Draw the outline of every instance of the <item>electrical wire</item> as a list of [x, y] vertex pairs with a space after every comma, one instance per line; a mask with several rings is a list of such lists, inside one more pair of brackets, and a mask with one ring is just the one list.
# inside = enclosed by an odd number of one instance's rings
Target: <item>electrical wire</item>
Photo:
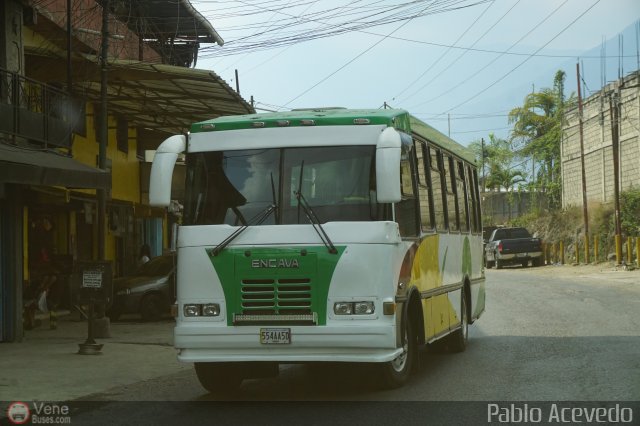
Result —
[[[503, 75], [488, 86], [483, 89], [472, 96], [461, 102], [456, 105], [443, 113], [444, 114], [462, 106], [474, 99], [494, 86], [519, 68], [525, 63], [533, 57], [533, 55], [528, 57], [516, 66]], [[602, 0], [596, 0], [595, 2], [579, 15], [548, 41], [535, 51], [534, 54], [538, 52], [548, 45], [563, 33], [587, 13]]]

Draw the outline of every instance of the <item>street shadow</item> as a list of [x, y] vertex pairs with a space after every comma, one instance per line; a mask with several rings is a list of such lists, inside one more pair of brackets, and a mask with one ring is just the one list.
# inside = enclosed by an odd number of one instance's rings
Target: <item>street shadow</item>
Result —
[[334, 363], [307, 365], [280, 365], [280, 376], [274, 378], [246, 380], [238, 390], [210, 394], [204, 393], [194, 400], [219, 401], [311, 401], [421, 400], [637, 400], [640, 396], [640, 361], [636, 356], [640, 351], [640, 336], [549, 337], [537, 336], [485, 336], [476, 331], [464, 353], [449, 353], [441, 348], [420, 351], [419, 365], [413, 372], [409, 382], [399, 389], [389, 390], [381, 387], [377, 365]]

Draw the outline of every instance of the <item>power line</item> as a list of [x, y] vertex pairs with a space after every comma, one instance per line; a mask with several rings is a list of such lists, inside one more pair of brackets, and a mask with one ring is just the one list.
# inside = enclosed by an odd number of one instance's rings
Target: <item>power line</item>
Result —
[[[334, 75], [362, 56], [366, 53], [371, 50], [383, 41], [388, 38], [385, 36], [360, 53], [337, 69], [316, 83], [312, 86], [301, 93], [286, 103], [285, 102], [285, 106], [296, 100]], [[402, 28], [410, 22], [414, 18], [422, 15], [416, 14], [412, 18], [405, 21], [390, 33], [390, 35], [396, 32]], [[422, 13], [428, 9], [432, 5], [430, 4], [420, 12]]]
[[[413, 81], [407, 86], [399, 93], [391, 99], [394, 100], [407, 91], [411, 87], [421, 79], [426, 74], [432, 69], [451, 51], [451, 47], [446, 50], [441, 54], [435, 62], [434, 62]], [[469, 26], [463, 31], [453, 44], [454, 47], [475, 25], [490, 8], [495, 2], [491, 2]], [[417, 92], [415, 92], [405, 99], [407, 99], [414, 95]]]
[[[503, 53], [494, 58], [486, 64], [479, 70], [473, 72], [469, 78], [464, 79], [459, 83], [453, 87], [445, 91], [434, 97], [420, 103], [413, 107], [420, 106], [433, 101], [440, 98], [445, 95], [451, 92], [461, 86], [475, 76], [486, 69], [495, 62], [503, 56]], [[570, 0], [564, 0], [564, 2], [562, 3], [521, 37], [508, 48], [507, 51], [511, 50], [511, 49], [517, 45], [528, 36], [537, 29], [552, 16], [562, 7]], [[528, 55], [527, 60], [531, 57]]]
[[[494, 86], [516, 70], [534, 56], [533, 55], [528, 57], [501, 77], [485, 88], [469, 98], [446, 111], [442, 113], [445, 114], [465, 104], [474, 99]], [[576, 22], [583, 16], [599, 3], [602, 0], [596, 0], [593, 4], [572, 21], [546, 43], [535, 51], [534, 54], [538, 52], [548, 45]]]

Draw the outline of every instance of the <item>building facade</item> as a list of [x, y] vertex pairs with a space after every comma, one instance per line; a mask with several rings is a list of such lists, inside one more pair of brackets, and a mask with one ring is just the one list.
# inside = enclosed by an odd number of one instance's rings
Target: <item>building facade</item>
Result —
[[[622, 79], [607, 85], [597, 93], [583, 100], [583, 138], [587, 201], [595, 203], [610, 203], [614, 201], [614, 169], [612, 127], [612, 108], [619, 108], [618, 132], [619, 136], [619, 187], [620, 191], [634, 187], [640, 187], [640, 71], [635, 71]], [[582, 174], [578, 106], [566, 113], [567, 122], [563, 128], [561, 151], [562, 183], [562, 201], [563, 207], [582, 205]]]
[[[135, 270], [138, 251], [143, 244], [150, 244], [152, 255], [158, 255], [168, 248], [173, 217], [166, 210], [149, 207], [147, 195], [149, 164], [145, 162], [145, 151], [153, 150], [169, 135], [186, 131], [191, 123], [219, 116], [254, 112], [253, 108], [213, 72], [189, 68], [196, 64], [200, 43], [224, 43], [216, 31], [186, 0], [171, 2], [120, 0], [116, 1], [74, 0], [5, 0], [0, 7], [0, 200], [0, 342], [22, 340], [24, 306], [42, 279], [41, 264], [45, 260], [56, 275], [60, 308], [72, 310], [74, 302], [71, 276], [78, 261], [98, 259], [98, 223], [96, 191], [103, 188], [107, 194], [104, 253], [116, 277]], [[99, 170], [101, 83], [99, 54], [102, 44], [102, 6], [109, 7], [108, 32], [107, 113], [106, 168]]]

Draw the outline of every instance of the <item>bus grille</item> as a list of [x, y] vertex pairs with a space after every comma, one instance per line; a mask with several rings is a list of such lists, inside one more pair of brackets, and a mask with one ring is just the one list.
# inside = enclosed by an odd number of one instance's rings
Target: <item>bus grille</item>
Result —
[[241, 280], [240, 294], [241, 314], [236, 316], [234, 322], [242, 322], [249, 321], [253, 323], [260, 322], [260, 317], [266, 322], [289, 322], [301, 323], [316, 322], [316, 317], [312, 311], [312, 287], [310, 278], [304, 278], [286, 277], [288, 278], [245, 279]]

